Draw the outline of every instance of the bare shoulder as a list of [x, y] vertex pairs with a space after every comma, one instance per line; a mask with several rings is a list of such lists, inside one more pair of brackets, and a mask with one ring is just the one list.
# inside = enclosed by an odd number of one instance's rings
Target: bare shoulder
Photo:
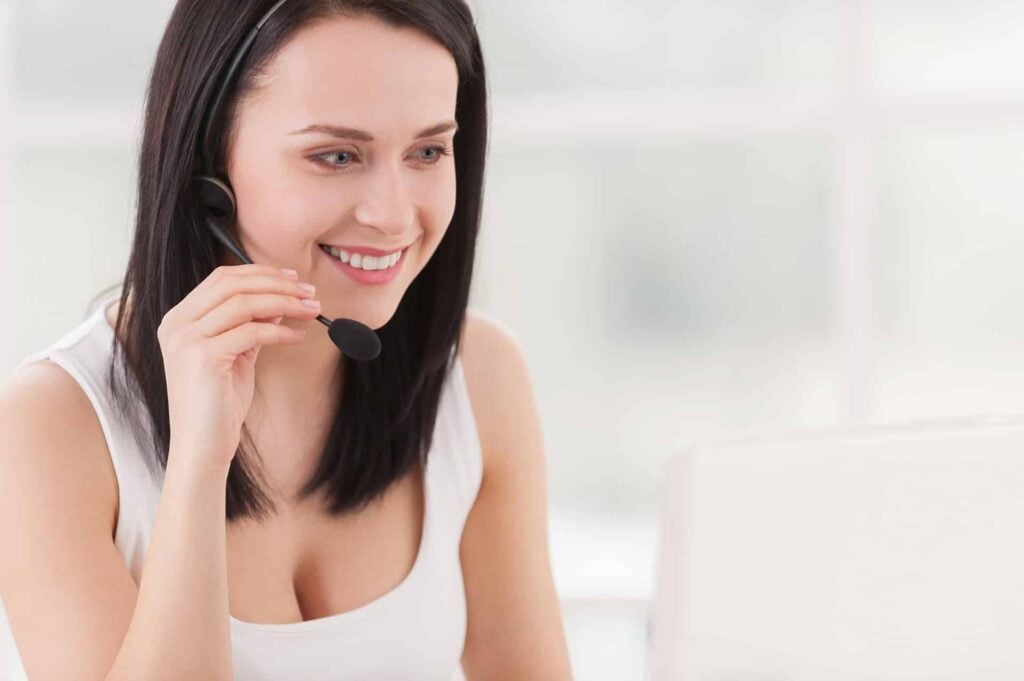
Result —
[[0, 493], [6, 513], [0, 513], [0, 587], [7, 619], [28, 678], [105, 678], [127, 631], [138, 590], [113, 538], [117, 507], [117, 484], [99, 419], [88, 397], [73, 377], [57, 364], [46, 361], [33, 364], [16, 373], [0, 391]]
[[525, 355], [521, 345], [508, 327], [492, 316], [473, 310], [467, 310], [460, 347], [460, 351], [467, 387], [483, 449], [485, 471], [493, 465], [494, 458], [507, 449], [515, 434], [512, 430], [516, 428], [516, 416], [521, 414], [524, 406], [532, 407], [532, 387]]
[[[55, 512], [70, 508], [84, 514], [97, 514], [113, 531], [117, 517], [118, 493], [116, 477], [100, 422], [91, 402], [76, 380], [64, 369], [53, 361], [45, 360], [29, 365], [14, 375], [0, 391], [0, 431], [5, 432], [5, 442], [0, 454], [0, 478], [20, 487], [22, 492], [32, 493], [32, 487], [39, 486], [38, 493], [61, 502]], [[11, 490], [4, 489], [4, 496], [9, 499]]]

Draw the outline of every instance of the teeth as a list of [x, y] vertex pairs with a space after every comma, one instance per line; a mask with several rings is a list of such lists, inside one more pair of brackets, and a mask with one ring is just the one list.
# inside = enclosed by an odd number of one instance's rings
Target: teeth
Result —
[[350, 255], [346, 252], [342, 252], [332, 246], [328, 249], [331, 255], [339, 259], [343, 262], [348, 263], [350, 260]]
[[377, 257], [358, 254], [350, 254], [343, 250], [338, 249], [332, 246], [323, 246], [322, 248], [334, 257], [344, 262], [349, 264], [353, 267], [363, 269], [364, 271], [386, 269], [391, 267], [400, 259], [401, 251], [395, 252], [389, 256]]

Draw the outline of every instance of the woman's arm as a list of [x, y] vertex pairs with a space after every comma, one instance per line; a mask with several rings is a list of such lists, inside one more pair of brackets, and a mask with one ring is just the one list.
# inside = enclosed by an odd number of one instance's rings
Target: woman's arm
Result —
[[122, 646], [106, 679], [112, 681], [168, 677], [228, 681], [233, 678], [232, 667], [226, 555], [226, 471], [212, 470], [206, 471], [174, 463], [186, 458], [175, 454], [175, 444], [172, 440], [168, 465], [133, 616]]
[[100, 425], [90, 402], [73, 378], [59, 367], [49, 362], [33, 365], [18, 373], [0, 394], [0, 494], [0, 594], [28, 678], [77, 680], [181, 678], [230, 679], [230, 627], [227, 614], [224, 504], [226, 479], [180, 475], [169, 467], [139, 591], [112, 539], [119, 490]]
[[484, 453], [484, 472], [479, 494], [465, 524], [460, 551], [468, 605], [467, 637], [461, 664], [468, 681], [534, 680], [539, 681], [564, 681], [573, 679], [559, 603], [553, 581], [547, 544], [546, 475], [541, 425], [524, 356], [512, 335], [495, 323], [478, 316], [468, 316], [462, 346], [463, 365]]

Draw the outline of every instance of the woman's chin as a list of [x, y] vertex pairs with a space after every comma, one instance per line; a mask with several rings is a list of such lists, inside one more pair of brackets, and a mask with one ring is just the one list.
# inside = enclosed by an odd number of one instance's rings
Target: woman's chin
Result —
[[329, 307], [325, 302], [322, 313], [330, 319], [344, 318], [355, 320], [376, 331], [386, 325], [393, 317], [396, 310], [396, 306], [369, 306], [365, 307], [349, 305], [344, 307]]

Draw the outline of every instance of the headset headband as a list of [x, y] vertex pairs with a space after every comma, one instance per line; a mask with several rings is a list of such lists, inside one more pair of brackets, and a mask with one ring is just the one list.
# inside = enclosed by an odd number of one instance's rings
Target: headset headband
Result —
[[213, 151], [210, 137], [212, 124], [219, 114], [224, 104], [224, 100], [233, 81], [260, 30], [269, 19], [287, 0], [278, 0], [264, 15], [254, 27], [248, 32], [234, 56], [227, 72], [204, 120], [202, 125], [200, 138], [204, 169], [204, 174], [211, 177], [215, 176], [215, 170], [213, 166]]

